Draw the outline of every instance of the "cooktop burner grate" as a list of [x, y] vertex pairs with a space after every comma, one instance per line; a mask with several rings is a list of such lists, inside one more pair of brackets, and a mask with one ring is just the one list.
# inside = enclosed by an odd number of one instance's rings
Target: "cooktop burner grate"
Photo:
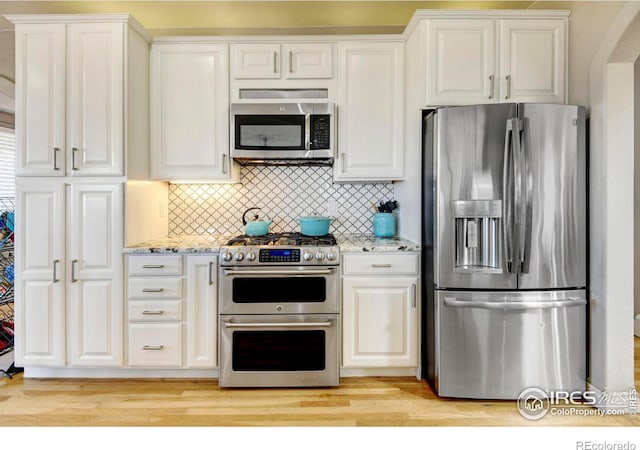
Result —
[[298, 232], [285, 232], [281, 233], [271, 233], [261, 236], [256, 236], [240, 235], [230, 239], [226, 245], [231, 246], [255, 246], [276, 245], [317, 246], [333, 246], [337, 245], [336, 239], [331, 233], [321, 236], [305, 236]]

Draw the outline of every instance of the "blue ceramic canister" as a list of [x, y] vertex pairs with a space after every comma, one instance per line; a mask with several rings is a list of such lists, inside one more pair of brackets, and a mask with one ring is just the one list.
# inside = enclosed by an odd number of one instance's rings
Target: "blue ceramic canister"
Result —
[[393, 213], [375, 213], [373, 220], [373, 230], [374, 236], [379, 237], [391, 237], [395, 236], [396, 230], [396, 221], [395, 217]]

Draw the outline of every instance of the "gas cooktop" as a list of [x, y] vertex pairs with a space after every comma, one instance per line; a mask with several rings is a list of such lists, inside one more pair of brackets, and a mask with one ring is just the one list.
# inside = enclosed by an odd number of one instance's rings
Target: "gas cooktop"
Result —
[[240, 235], [233, 238], [227, 242], [226, 246], [266, 246], [264, 245], [275, 246], [333, 246], [338, 245], [335, 238], [331, 233], [321, 236], [307, 236], [297, 232], [285, 232], [281, 233], [271, 233], [261, 236], [256, 236]]
[[285, 232], [283, 233], [271, 233], [261, 236], [240, 235], [229, 240], [226, 245], [221, 247], [221, 266], [227, 266], [294, 265], [339, 265], [339, 249], [335, 237], [331, 234], [316, 237], [312, 236], [306, 236], [296, 232]]

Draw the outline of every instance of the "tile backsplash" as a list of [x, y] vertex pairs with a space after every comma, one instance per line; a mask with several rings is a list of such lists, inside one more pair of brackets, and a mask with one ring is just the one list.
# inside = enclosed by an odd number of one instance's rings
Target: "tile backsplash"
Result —
[[327, 167], [261, 166], [243, 166], [241, 170], [241, 184], [171, 184], [169, 188], [169, 236], [185, 234], [243, 234], [242, 215], [245, 210], [252, 207], [261, 207], [261, 218], [266, 216], [273, 221], [270, 232], [299, 231], [296, 218], [313, 214], [329, 215], [327, 209], [330, 199], [337, 205], [336, 219], [330, 227], [333, 233], [351, 233], [372, 232], [372, 213], [371, 202], [394, 199], [393, 183], [333, 184], [332, 179], [332, 169]]

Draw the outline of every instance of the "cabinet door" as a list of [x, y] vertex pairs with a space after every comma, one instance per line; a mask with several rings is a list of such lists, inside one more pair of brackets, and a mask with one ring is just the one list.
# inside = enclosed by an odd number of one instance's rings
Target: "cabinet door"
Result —
[[123, 86], [124, 74], [124, 23], [103, 24], [68, 24], [67, 57], [68, 82], [67, 147], [71, 153], [67, 160], [67, 170], [74, 175], [123, 175], [124, 140], [123, 136], [124, 118], [123, 112], [124, 90]]
[[360, 277], [345, 277], [343, 285], [343, 367], [417, 367], [418, 330], [417, 325], [417, 278], [413, 277], [392, 278]]
[[207, 45], [167, 45], [157, 46], [152, 50], [151, 95], [151, 122], [152, 130], [151, 143], [152, 177], [159, 179], [211, 179], [230, 180], [232, 168], [228, 155], [229, 144], [228, 107], [229, 98], [228, 79], [228, 54], [226, 45], [211, 44]]
[[428, 21], [427, 30], [427, 69], [426, 104], [431, 106], [487, 103], [498, 102], [498, 95], [496, 52], [496, 24], [494, 20], [476, 19], [433, 19]]
[[65, 24], [44, 24], [40, 25], [18, 24], [15, 31], [16, 47], [16, 147], [17, 151], [16, 168], [18, 175], [65, 176], [65, 54], [66, 30]]
[[123, 242], [123, 197], [121, 184], [100, 184], [78, 183], [68, 189], [68, 261], [67, 268], [69, 275], [69, 340], [72, 366], [121, 366], [123, 359], [123, 257], [121, 253]]
[[61, 366], [65, 364], [65, 251], [64, 213], [65, 209], [64, 184], [60, 183], [21, 183], [16, 186], [15, 247], [15, 270], [16, 274], [15, 293], [15, 358], [17, 366]]
[[324, 78], [333, 78], [332, 48], [332, 44], [328, 43], [303, 43], [301, 44], [283, 44], [283, 55], [286, 68], [285, 77], [289, 79]]
[[357, 43], [340, 43], [338, 47], [339, 56], [338, 95], [338, 115], [339, 127], [338, 144], [339, 154], [334, 167], [334, 180], [339, 181], [360, 181], [397, 180], [403, 178], [403, 44], [398, 42], [359, 42]]
[[190, 256], [186, 258], [187, 264], [186, 329], [186, 365], [193, 368], [204, 367], [212, 368], [217, 366], [217, 321], [216, 317], [217, 309], [217, 256], [207, 255], [209, 256]]
[[279, 79], [281, 76], [280, 58], [280, 44], [272, 43], [262, 44], [254, 43], [248, 44], [231, 44], [231, 76], [235, 79]]
[[536, 20], [514, 19], [501, 21], [501, 48], [500, 52], [501, 96], [504, 101], [519, 102], [565, 103], [565, 32], [566, 24], [564, 20]]

